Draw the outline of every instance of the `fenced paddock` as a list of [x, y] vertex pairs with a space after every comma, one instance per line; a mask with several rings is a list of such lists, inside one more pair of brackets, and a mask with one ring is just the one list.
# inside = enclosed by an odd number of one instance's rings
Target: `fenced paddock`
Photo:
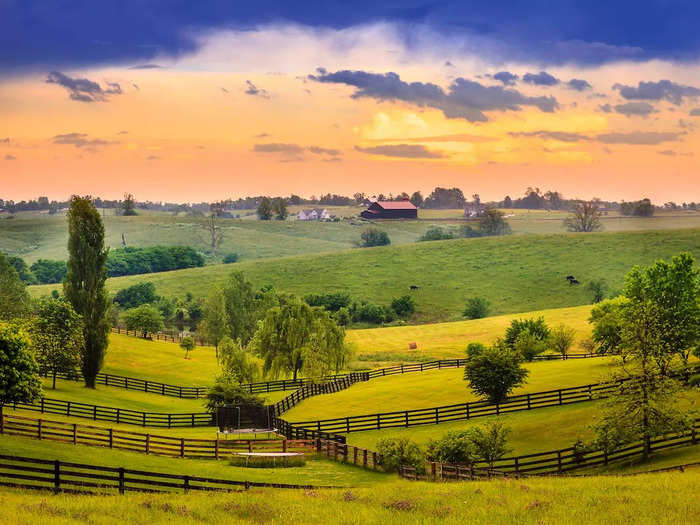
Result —
[[55, 492], [85, 493], [165, 492], [214, 491], [240, 491], [255, 487], [300, 489], [333, 488], [316, 486], [229, 480], [151, 472], [130, 469], [90, 465], [54, 460], [49, 460], [7, 455], [0, 455], [0, 486], [38, 490], [51, 490]]

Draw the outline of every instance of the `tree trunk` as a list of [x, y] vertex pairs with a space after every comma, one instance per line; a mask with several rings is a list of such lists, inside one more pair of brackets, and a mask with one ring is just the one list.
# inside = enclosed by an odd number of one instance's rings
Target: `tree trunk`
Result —
[[53, 374], [52, 389], [56, 390], [56, 378], [57, 372], [55, 368], [54, 367]]

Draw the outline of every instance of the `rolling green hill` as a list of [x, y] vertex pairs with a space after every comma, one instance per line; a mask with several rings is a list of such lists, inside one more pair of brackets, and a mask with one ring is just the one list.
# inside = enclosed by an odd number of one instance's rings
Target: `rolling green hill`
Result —
[[[611, 233], [536, 235], [440, 241], [366, 249], [357, 249], [303, 256], [243, 262], [233, 265], [219, 265], [154, 274], [108, 279], [108, 287], [113, 292], [138, 282], [152, 281], [160, 295], [181, 296], [190, 291], [196, 296], [206, 295], [214, 287], [222, 284], [232, 269], [242, 270], [255, 286], [271, 284], [282, 290], [302, 295], [311, 292], [345, 291], [355, 298], [386, 305], [395, 297], [411, 293], [417, 305], [416, 321], [425, 322], [460, 319], [465, 299], [476, 296], [486, 297], [492, 305], [492, 314], [499, 314], [589, 304], [592, 297], [584, 285], [592, 279], [605, 279], [614, 290], [622, 285], [624, 276], [634, 264], [647, 265], [660, 258], [668, 258], [682, 251], [688, 251], [700, 258], [700, 229], [679, 230]], [[48, 294], [56, 285], [29, 287], [33, 296]], [[564, 277], [570, 274], [576, 276], [582, 284], [571, 287]], [[418, 290], [409, 293], [409, 285], [419, 286]]]

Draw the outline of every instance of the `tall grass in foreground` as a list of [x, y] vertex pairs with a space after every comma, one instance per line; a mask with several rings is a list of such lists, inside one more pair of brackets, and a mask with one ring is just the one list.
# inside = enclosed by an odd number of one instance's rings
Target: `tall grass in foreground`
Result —
[[547, 478], [461, 483], [433, 484], [399, 481], [369, 488], [308, 491], [255, 489], [248, 492], [225, 494], [156, 495], [136, 494], [109, 497], [58, 495], [3, 490], [0, 494], [1, 505], [0, 518], [5, 523], [173, 523], [271, 523], [296, 524], [321, 523], [381, 523], [385, 524], [440, 523], [510, 524], [515, 523], [607, 523], [662, 524], [697, 523], [700, 518], [700, 502], [696, 492], [700, 482], [700, 470], [696, 469], [681, 473], [662, 473], [627, 477]]

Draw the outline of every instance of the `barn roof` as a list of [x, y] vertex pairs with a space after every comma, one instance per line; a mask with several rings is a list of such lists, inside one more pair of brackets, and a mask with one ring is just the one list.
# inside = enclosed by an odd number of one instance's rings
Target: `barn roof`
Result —
[[406, 200], [400, 201], [376, 201], [376, 204], [385, 209], [417, 209], [410, 201]]

